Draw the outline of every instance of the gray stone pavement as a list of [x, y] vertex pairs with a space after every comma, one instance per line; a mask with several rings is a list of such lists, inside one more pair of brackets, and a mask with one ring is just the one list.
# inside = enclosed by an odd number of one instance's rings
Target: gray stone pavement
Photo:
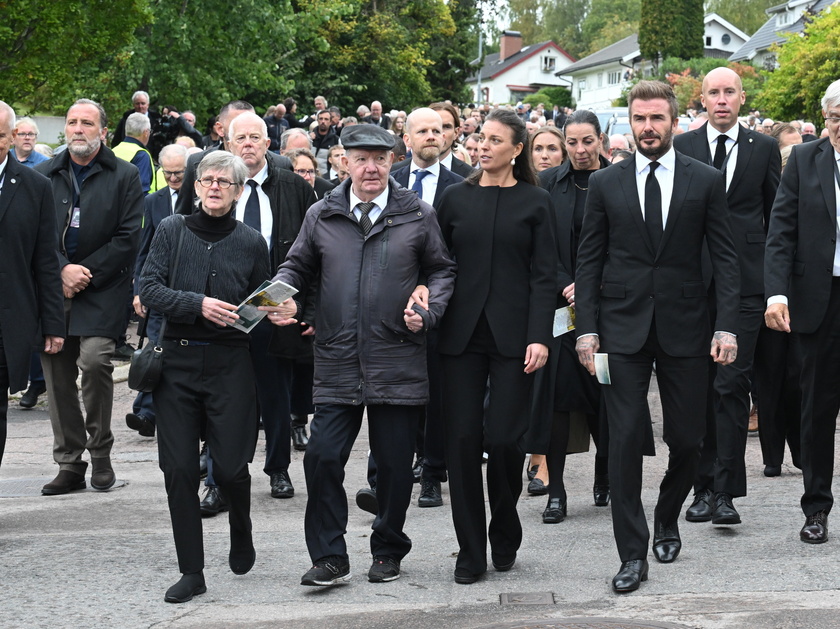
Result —
[[[365, 481], [367, 442], [364, 427], [348, 463], [346, 484], [351, 502], [347, 537], [353, 574], [350, 584], [327, 590], [299, 586], [299, 578], [310, 566], [302, 532], [306, 496], [301, 453], [294, 452], [290, 472], [297, 491], [293, 500], [271, 499], [266, 476], [261, 472], [262, 434], [252, 472], [254, 479], [252, 512], [257, 561], [249, 575], [235, 576], [227, 569], [228, 529], [225, 515], [204, 521], [207, 593], [182, 606], [163, 603], [164, 590], [179, 578], [155, 442], [128, 429], [123, 420], [134, 396], [123, 381], [116, 388], [113, 463], [121, 486], [104, 493], [88, 490], [64, 496], [41, 497], [37, 490], [58, 471], [51, 458], [52, 438], [44, 396], [38, 407], [25, 412], [11, 399], [8, 443], [0, 478], [0, 524], [0, 628], [68, 627], [246, 628], [384, 628], [438, 629], [498, 626], [535, 627], [574, 626], [563, 619], [590, 618], [590, 627], [611, 626], [596, 619], [626, 619], [620, 626], [654, 626], [725, 628], [840, 628], [840, 571], [837, 567], [840, 538], [832, 536], [827, 544], [812, 547], [797, 540], [803, 517], [799, 508], [802, 474], [786, 461], [781, 478], [764, 478], [758, 438], [750, 436], [747, 451], [749, 496], [735, 501], [744, 523], [730, 528], [680, 521], [684, 550], [674, 565], [657, 564], [650, 555], [650, 578], [637, 593], [617, 596], [609, 585], [619, 563], [612, 536], [609, 510], [591, 504], [593, 453], [570, 456], [565, 479], [569, 496], [569, 517], [559, 525], [543, 525], [540, 517], [546, 498], [523, 495], [519, 505], [525, 540], [514, 569], [504, 574], [491, 570], [479, 583], [464, 587], [451, 580], [457, 548], [445, 484], [443, 508], [421, 509], [416, 506], [417, 487], [406, 527], [415, 547], [404, 561], [402, 578], [390, 584], [370, 584], [365, 577], [370, 561], [368, 539], [372, 517], [356, 508], [351, 497]], [[644, 503], [650, 520], [665, 462], [664, 445], [658, 438], [659, 457], [645, 459]], [[652, 394], [656, 435], [661, 436], [660, 411], [656, 393]], [[518, 594], [511, 605], [499, 602], [502, 594]], [[539, 594], [548, 595], [550, 603], [538, 603]]]

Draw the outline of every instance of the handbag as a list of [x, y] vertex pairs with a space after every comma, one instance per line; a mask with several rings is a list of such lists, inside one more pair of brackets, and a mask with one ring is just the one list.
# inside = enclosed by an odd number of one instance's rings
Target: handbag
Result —
[[[162, 341], [164, 337], [167, 321], [166, 317], [164, 316], [156, 343], [149, 342], [143, 345], [141, 336], [141, 346], [134, 352], [130, 363], [128, 375], [128, 384], [131, 389], [141, 392], [150, 393], [155, 389], [159, 382], [162, 371], [163, 359], [163, 352]], [[180, 234], [174, 267], [170, 276], [169, 288], [173, 288], [177, 274], [186, 227], [184, 224]]]

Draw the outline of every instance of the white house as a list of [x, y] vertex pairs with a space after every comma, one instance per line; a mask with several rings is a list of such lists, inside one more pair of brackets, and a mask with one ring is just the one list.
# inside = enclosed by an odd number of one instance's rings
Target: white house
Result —
[[[500, 44], [500, 52], [487, 55], [480, 70], [466, 81], [470, 87], [473, 101], [488, 103], [514, 103], [544, 87], [568, 85], [558, 75], [558, 71], [562, 71], [576, 60], [551, 40], [523, 47], [521, 34], [516, 31], [503, 31]], [[479, 74], [482, 95], [479, 100], [478, 92]]]
[[[637, 76], [650, 74], [652, 70], [650, 62], [642, 58], [639, 48], [638, 35], [634, 34], [576, 62], [559, 73], [569, 86], [578, 108], [602, 109], [610, 107], [615, 99], [619, 98], [630, 80]], [[704, 16], [704, 57], [726, 58], [744, 44], [750, 37], [714, 12]]]
[[806, 12], [812, 15], [816, 15], [834, 3], [837, 0], [789, 0], [788, 2], [768, 8], [766, 12], [769, 20], [729, 57], [729, 61], [738, 61], [749, 62], [772, 71], [776, 66], [776, 55], [769, 50], [773, 45], [784, 43], [786, 34], [801, 33], [804, 29]]

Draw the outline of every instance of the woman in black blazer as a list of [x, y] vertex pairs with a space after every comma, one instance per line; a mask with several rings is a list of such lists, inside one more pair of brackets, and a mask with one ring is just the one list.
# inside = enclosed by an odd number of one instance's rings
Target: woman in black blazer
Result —
[[[606, 448], [599, 436], [606, 431], [606, 422], [599, 422], [601, 396], [598, 383], [578, 361], [574, 333], [568, 333], [552, 340], [549, 367], [537, 374], [531, 425], [526, 445], [531, 452], [547, 452], [549, 499], [542, 516], [544, 523], [557, 523], [566, 518], [567, 504], [563, 476], [572, 422], [584, 420], [598, 450], [595, 461], [594, 499], [596, 506], [606, 506], [609, 501], [609, 483]], [[578, 110], [568, 117], [565, 124], [566, 144], [569, 159], [559, 166], [540, 172], [540, 185], [550, 193], [556, 213], [557, 243], [560, 258], [557, 307], [574, 306], [574, 273], [590, 174], [611, 164], [601, 154], [603, 136], [597, 116], [589, 110]]]
[[[553, 211], [548, 193], [537, 186], [525, 124], [510, 110], [493, 110], [482, 129], [478, 171], [459, 184], [447, 187], [438, 210], [443, 235], [458, 265], [455, 289], [441, 323], [438, 346], [442, 361], [446, 451], [453, 519], [460, 548], [454, 576], [457, 583], [474, 583], [487, 569], [486, 545], [489, 536], [493, 565], [499, 572], [512, 568], [523, 534], [515, 506], [522, 489], [521, 471], [525, 459], [521, 441], [528, 427], [528, 401], [534, 373], [547, 363], [557, 288], [557, 253], [554, 238]], [[489, 534], [486, 526], [482, 470], [482, 450], [488, 452], [487, 479], [491, 516]], [[490, 401], [485, 414], [484, 403], [489, 377]]]

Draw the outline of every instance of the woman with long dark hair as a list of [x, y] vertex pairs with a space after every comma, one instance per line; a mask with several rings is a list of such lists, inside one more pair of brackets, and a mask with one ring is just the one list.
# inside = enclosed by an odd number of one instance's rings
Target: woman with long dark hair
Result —
[[[438, 213], [444, 238], [458, 265], [454, 292], [441, 323], [438, 345], [442, 363], [446, 451], [453, 519], [460, 548], [454, 575], [456, 583], [474, 583], [487, 569], [486, 545], [489, 537], [493, 565], [499, 572], [512, 568], [523, 535], [516, 507], [522, 488], [521, 472], [525, 456], [521, 441], [528, 427], [528, 403], [534, 373], [547, 363], [557, 289], [557, 256], [550, 196], [537, 185], [525, 123], [510, 110], [494, 110], [487, 118], [481, 133], [478, 170], [463, 182], [446, 188]], [[487, 482], [492, 521], [486, 526], [481, 450], [488, 452]], [[489, 377], [490, 398], [487, 410], [483, 407]]]

